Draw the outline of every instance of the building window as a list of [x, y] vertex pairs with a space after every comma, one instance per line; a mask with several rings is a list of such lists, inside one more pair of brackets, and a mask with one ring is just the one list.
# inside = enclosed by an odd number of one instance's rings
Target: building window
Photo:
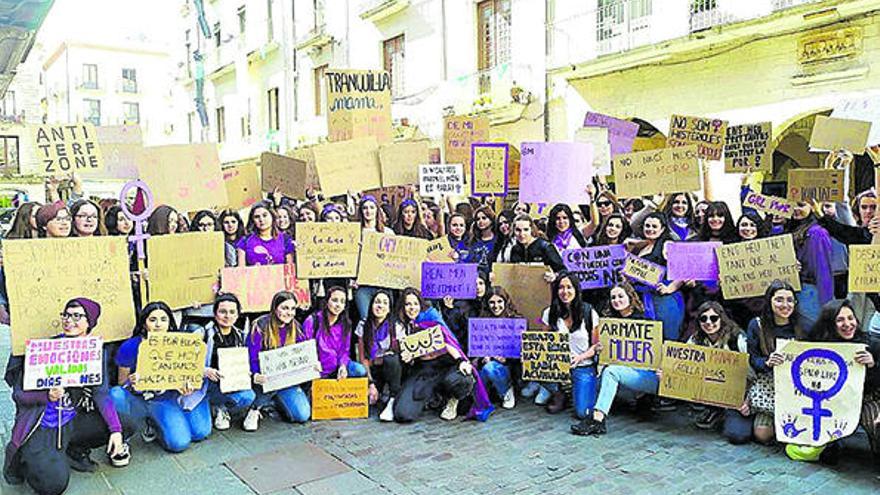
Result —
[[194, 143], [194, 127], [195, 121], [196, 115], [195, 117], [195, 112], [190, 112], [187, 114], [188, 134], [188, 143]]
[[314, 85], [315, 114], [316, 116], [323, 115], [325, 112], [324, 103], [326, 99], [326, 91], [325, 74], [328, 67], [326, 64], [313, 69]]
[[187, 76], [192, 78], [192, 72], [191, 63], [192, 55], [191, 34], [191, 30], [187, 29], [185, 33], [186, 61], [185, 60]]
[[250, 137], [252, 133], [251, 124], [251, 103], [250, 99], [248, 99], [246, 111], [242, 116], [240, 121], [241, 123], [241, 136], [244, 140]]
[[221, 34], [221, 30], [220, 23], [218, 22], [214, 24], [213, 31], [213, 35], [214, 39], [215, 47], [219, 48], [221, 44], [221, 40], [220, 38]]
[[383, 57], [384, 69], [390, 74], [392, 86], [391, 89], [393, 98], [403, 96], [404, 92], [405, 70], [404, 64], [405, 46], [405, 36], [402, 34], [383, 42]]
[[486, 72], [510, 61], [511, 11], [511, 0], [484, 0], [478, 4], [478, 69], [480, 73], [480, 91], [484, 93], [490, 91], [491, 77]]
[[16, 136], [0, 136], [0, 170], [6, 172], [15, 173], [19, 173], [19, 138]]
[[273, 88], [267, 91], [268, 101], [269, 131], [275, 131], [280, 130], [279, 89], [277, 88]]
[[100, 100], [92, 99], [83, 99], [84, 107], [84, 120], [91, 123], [96, 126], [101, 126], [101, 104]]
[[267, 38], [270, 42], [274, 40], [273, 10], [273, 0], [267, 0]]
[[0, 103], [3, 106], [0, 109], [0, 114], [5, 118], [15, 118], [17, 114], [16, 108], [15, 93], [14, 91], [10, 91], [8, 90]]
[[136, 70], [131, 68], [123, 68], [122, 71], [122, 84], [123, 82], [122, 91], [124, 92], [133, 93], [137, 93], [137, 83]]
[[246, 21], [246, 7], [247, 6], [243, 5], [238, 8], [237, 13], [239, 26], [239, 30], [240, 34], [244, 35], [246, 31], [247, 22]]
[[89, 89], [98, 89], [98, 69], [96, 64], [83, 64], [83, 71], [82, 88]]
[[225, 142], [226, 135], [225, 132], [225, 107], [217, 107], [216, 110], [217, 141], [219, 143]]
[[140, 124], [139, 113], [139, 104], [134, 102], [123, 102], [124, 118], [124, 124]]

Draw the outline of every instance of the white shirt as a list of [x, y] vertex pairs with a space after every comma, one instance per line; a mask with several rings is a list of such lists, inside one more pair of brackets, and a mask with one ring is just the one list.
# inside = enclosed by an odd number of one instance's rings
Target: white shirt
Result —
[[[572, 358], [587, 351], [590, 346], [590, 333], [593, 329], [587, 329], [584, 321], [582, 321], [579, 327], [573, 331], [568, 328], [564, 318], [559, 318], [556, 325], [559, 332], [570, 334], [570, 350]], [[544, 310], [542, 317], [542, 322], [549, 327], [549, 307]], [[580, 362], [576, 367], [591, 366], [594, 362], [594, 357]], [[591, 310], [591, 321], [598, 322], [598, 315], [595, 310]]]

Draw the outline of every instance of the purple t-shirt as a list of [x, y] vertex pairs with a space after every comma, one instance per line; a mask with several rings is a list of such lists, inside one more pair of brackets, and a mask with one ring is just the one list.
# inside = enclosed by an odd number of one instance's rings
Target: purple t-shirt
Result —
[[286, 233], [281, 233], [273, 239], [267, 241], [260, 238], [258, 234], [252, 233], [242, 238], [236, 243], [235, 247], [244, 251], [246, 255], [246, 266], [261, 265], [284, 264], [286, 255], [294, 253], [294, 247], [292, 239]]

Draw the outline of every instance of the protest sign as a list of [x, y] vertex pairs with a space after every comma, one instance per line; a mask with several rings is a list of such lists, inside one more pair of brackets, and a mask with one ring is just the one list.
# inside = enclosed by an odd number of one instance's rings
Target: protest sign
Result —
[[348, 378], [340, 380], [332, 379], [323, 379], [315, 380], [312, 384], [312, 420], [319, 420], [367, 418], [369, 414], [368, 379], [364, 378]]
[[383, 187], [417, 184], [419, 180], [419, 165], [428, 163], [429, 158], [428, 141], [418, 141], [416, 142], [396, 142], [380, 146], [378, 153], [381, 171], [381, 182]]
[[844, 170], [840, 169], [789, 169], [788, 174], [788, 199], [796, 202], [800, 201], [809, 202], [813, 200], [820, 202], [833, 202], [844, 201]]
[[440, 263], [422, 262], [422, 297], [429, 299], [440, 299], [447, 296], [457, 299], [477, 299], [476, 282], [478, 274], [478, 265], [461, 263]]
[[219, 230], [209, 232], [190, 232], [172, 235], [152, 236], [147, 242], [149, 278], [149, 300], [158, 300], [166, 302], [172, 309], [188, 308], [199, 305], [213, 303], [218, 282], [218, 276], [225, 265], [224, 234]]
[[391, 116], [391, 80], [389, 72], [376, 70], [357, 70], [329, 69], [325, 73], [327, 96], [327, 105], [326, 109], [328, 128], [328, 138], [330, 142], [347, 141], [372, 136], [380, 143], [391, 142], [392, 121]]
[[796, 258], [791, 235], [787, 234], [768, 238], [723, 245], [715, 248], [719, 264], [719, 279], [723, 294], [725, 299], [736, 299], [763, 295], [768, 285], [774, 280], [778, 279], [790, 283], [797, 291], [801, 288]]
[[750, 191], [747, 195], [744, 202], [744, 207], [749, 207], [768, 214], [775, 215], [785, 218], [792, 218], [796, 204], [797, 203], [778, 197], [760, 194]]
[[262, 199], [261, 184], [256, 162], [247, 162], [241, 164], [226, 168], [222, 170], [228, 200], [227, 204], [229, 208], [237, 210], [251, 206]]
[[855, 353], [865, 349], [865, 344], [831, 343], [818, 343], [791, 341], [784, 344], [778, 341], [776, 350], [784, 355], [783, 364], [773, 368], [775, 399], [774, 418], [776, 437], [781, 442], [803, 445], [820, 446], [852, 434], [859, 425], [866, 367], [855, 362]]
[[611, 163], [611, 148], [609, 142], [608, 129], [599, 127], [584, 127], [575, 131], [574, 141], [593, 145], [593, 158], [592, 167], [595, 174], [599, 176], [608, 176], [612, 174]]
[[267, 381], [262, 387], [264, 392], [269, 392], [297, 385], [320, 378], [321, 365], [318, 360], [316, 342], [313, 338], [303, 342], [281, 347], [271, 350], [259, 352], [260, 374], [265, 376]]
[[39, 165], [37, 170], [21, 170], [22, 174], [31, 173], [39, 175], [59, 175], [88, 170], [95, 171], [104, 169], [104, 164], [95, 126], [90, 123], [79, 123], [59, 125], [31, 125], [31, 133], [34, 145], [35, 156]]
[[261, 312], [270, 310], [271, 301], [276, 293], [282, 291], [289, 291], [295, 294], [298, 307], [309, 307], [311, 303], [308, 281], [300, 280], [295, 276], [296, 264], [275, 264], [273, 265], [260, 265], [223, 268], [221, 272], [221, 292], [235, 294], [241, 302], [243, 312]]
[[409, 287], [421, 287], [421, 264], [425, 259], [428, 245], [428, 241], [422, 239], [365, 231], [363, 235], [357, 281], [359, 285], [368, 285], [396, 289], [403, 289]]
[[41, 390], [56, 387], [70, 388], [100, 385], [103, 379], [103, 340], [99, 337], [87, 336], [76, 338], [32, 339], [26, 342], [23, 385], [24, 390]]
[[141, 129], [139, 125], [116, 125], [112, 126], [99, 126], [95, 128], [97, 141], [104, 164], [103, 168], [97, 169], [86, 168], [76, 171], [82, 178], [100, 178], [133, 179], [138, 177], [138, 163], [141, 159], [143, 151], [143, 145]]
[[428, 242], [426, 249], [427, 254], [425, 260], [434, 263], [454, 263], [453, 254], [455, 251], [451, 246], [450, 242], [447, 236], [443, 236], [439, 238]]
[[671, 192], [688, 192], [701, 190], [699, 159], [696, 146], [675, 148], [667, 148], [624, 154], [615, 157], [613, 168], [618, 197], [630, 198], [656, 194], [667, 194]]
[[492, 270], [494, 277], [494, 284], [505, 288], [510, 295], [511, 299], [518, 310], [528, 321], [529, 328], [538, 328], [542, 327], [541, 318], [543, 311], [550, 303], [550, 293], [549, 286], [544, 280], [544, 274], [548, 269], [543, 265], [493, 263]]
[[153, 193], [156, 204], [165, 204], [173, 207], [181, 213], [214, 208], [220, 209], [226, 206], [228, 202], [223, 180], [217, 146], [212, 143], [158, 146], [144, 148], [142, 160], [139, 164], [139, 178], [149, 185]]
[[136, 369], [138, 378], [133, 387], [140, 392], [149, 391], [180, 390], [186, 389], [197, 390], [202, 387], [206, 352], [206, 345], [200, 334], [177, 332], [153, 332], [143, 339], [138, 349]]
[[[849, 99], [836, 103], [831, 114], [831, 118], [842, 119], [847, 119], [874, 123], [880, 121], [880, 105], [876, 96], [870, 95], [866, 95]], [[875, 124], [871, 126], [867, 141], [867, 146], [875, 146], [880, 145], [880, 124]]]
[[265, 192], [272, 192], [277, 188], [281, 194], [290, 198], [301, 200], [306, 200], [308, 165], [306, 161], [286, 156], [268, 152], [263, 152], [260, 159], [261, 189]]
[[359, 224], [354, 222], [306, 222], [297, 224], [297, 277], [304, 279], [327, 278], [354, 278], [357, 274], [358, 262], [360, 250], [361, 228]]
[[216, 350], [218, 359], [218, 370], [221, 376], [219, 386], [222, 393], [227, 393], [245, 390], [250, 390], [252, 386], [248, 348], [246, 347], [232, 347], [228, 348], [219, 348]]
[[311, 189], [317, 192], [320, 188], [320, 184], [318, 176], [314, 151], [314, 145], [292, 149], [288, 153], [291, 157], [305, 163], [305, 190]]
[[719, 242], [673, 242], [667, 244], [667, 275], [670, 280], [718, 281], [718, 263], [714, 248], [723, 245]]
[[399, 341], [401, 359], [405, 362], [409, 362], [416, 358], [439, 352], [446, 350], [446, 343], [444, 337], [442, 328], [438, 325], [406, 336]]
[[626, 259], [622, 273], [629, 278], [641, 283], [654, 287], [658, 287], [663, 280], [666, 268], [661, 265], [651, 262], [643, 258], [633, 255], [629, 255]]
[[735, 409], [742, 407], [745, 396], [749, 366], [749, 354], [709, 347], [668, 341], [663, 344], [661, 365], [662, 375], [659, 388], [659, 396]]
[[510, 145], [501, 143], [481, 143], [472, 143], [470, 159], [471, 169], [471, 192], [473, 196], [486, 196], [493, 195], [506, 196], [509, 185], [509, 173]]
[[875, 244], [871, 245], [849, 245], [849, 271], [848, 290], [855, 293], [864, 292], [864, 293], [877, 292], [880, 290], [880, 244]]
[[315, 159], [315, 165], [321, 189], [325, 197], [330, 197], [345, 194], [349, 191], [358, 191], [381, 187], [381, 175], [378, 157], [378, 145], [375, 137], [368, 137], [341, 142], [324, 144], [316, 146], [312, 149]]
[[522, 332], [521, 339], [522, 379], [528, 381], [553, 382], [566, 384], [571, 382], [570, 372], [571, 354], [569, 344], [570, 334], [550, 331], [539, 331], [537, 332]]
[[100, 319], [90, 336], [101, 337], [107, 342], [122, 340], [129, 337], [135, 324], [127, 239], [122, 236], [94, 236], [86, 237], [3, 240], [3, 267], [5, 274], [10, 313], [13, 355], [24, 355], [26, 339], [47, 338], [61, 333], [60, 313], [69, 299], [81, 295], [101, 304], [102, 313]]
[[618, 364], [633, 368], [650, 369], [659, 369], [662, 356], [663, 334], [663, 321], [627, 319], [600, 318], [598, 332], [602, 350], [599, 355], [599, 365]]
[[497, 357], [517, 359], [521, 358], [521, 337], [527, 328], [527, 321], [523, 318], [468, 318], [468, 356], [473, 357]]
[[732, 173], [740, 173], [748, 171], [763, 171], [772, 172], [772, 152], [770, 144], [772, 136], [772, 125], [769, 121], [761, 123], [731, 126], [727, 128], [726, 140], [724, 148], [725, 172]]
[[463, 164], [470, 163], [471, 157], [471, 147], [473, 143], [486, 141], [489, 137], [489, 121], [487, 117], [454, 116], [444, 118], [444, 162], [449, 163], [459, 163]]
[[520, 179], [519, 199], [524, 202], [551, 203], [588, 204], [590, 200], [586, 187], [591, 183], [593, 175], [592, 163], [593, 159], [593, 149], [591, 144], [562, 142], [523, 142], [521, 148]]
[[575, 276], [582, 290], [610, 287], [621, 279], [621, 273], [627, 258], [627, 252], [625, 246], [621, 244], [586, 248], [570, 249], [563, 251], [561, 256], [568, 272]]
[[593, 112], [587, 112], [584, 123], [584, 127], [599, 127], [608, 129], [608, 138], [610, 146], [611, 157], [633, 151], [633, 145], [639, 129], [639, 125], [633, 122], [628, 121]]
[[817, 114], [809, 143], [811, 151], [830, 151], [847, 150], [856, 155], [864, 153], [872, 127], [872, 123], [867, 121], [845, 119], [828, 117]]
[[678, 147], [696, 145], [698, 157], [709, 160], [721, 160], [727, 131], [728, 122], [717, 119], [676, 115], [672, 115], [670, 121], [670, 131], [666, 142], [669, 147]]
[[464, 194], [464, 185], [463, 168], [461, 164], [421, 164], [418, 169], [418, 176], [420, 188], [420, 195], [425, 196], [438, 196], [442, 195], [453, 196], [459, 196]]

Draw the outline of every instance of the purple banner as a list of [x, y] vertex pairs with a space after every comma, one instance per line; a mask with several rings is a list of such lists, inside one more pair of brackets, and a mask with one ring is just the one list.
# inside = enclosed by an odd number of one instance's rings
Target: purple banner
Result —
[[468, 325], [468, 354], [472, 357], [490, 357], [521, 358], [521, 336], [528, 326], [525, 318], [469, 318]]
[[579, 282], [581, 289], [593, 289], [610, 287], [622, 278], [621, 271], [625, 264], [627, 253], [625, 246], [621, 244], [587, 248], [571, 249], [563, 251], [562, 258], [567, 270], [575, 276]]
[[719, 277], [719, 268], [715, 248], [722, 245], [720, 242], [674, 242], [667, 245], [667, 276], [671, 280], [717, 281]]
[[612, 158], [619, 154], [628, 153], [632, 152], [633, 144], [639, 129], [639, 125], [629, 121], [619, 119], [599, 113], [587, 112], [583, 127], [598, 127], [607, 128]]
[[437, 299], [449, 296], [455, 299], [476, 299], [476, 285], [478, 266], [477, 264], [422, 262], [422, 297], [430, 299]]

